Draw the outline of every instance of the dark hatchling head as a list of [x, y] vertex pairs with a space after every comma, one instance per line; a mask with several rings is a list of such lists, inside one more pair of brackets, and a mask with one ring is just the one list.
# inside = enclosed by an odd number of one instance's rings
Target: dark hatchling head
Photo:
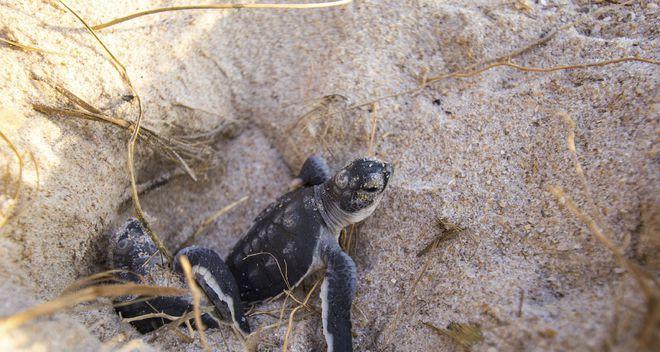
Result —
[[328, 212], [333, 213], [332, 216], [341, 219], [343, 223], [356, 223], [371, 215], [380, 201], [393, 173], [393, 166], [389, 164], [374, 158], [361, 158], [353, 161], [347, 165], [326, 183], [325, 191], [331, 202]]
[[[157, 252], [156, 246], [147, 235], [141, 223], [135, 219], [130, 219], [110, 238], [110, 259], [113, 268], [122, 269], [126, 269], [140, 267], [140, 275], [146, 273], [149, 269], [148, 265], [136, 265], [136, 263], [144, 263]], [[155, 260], [150, 262], [156, 262]]]

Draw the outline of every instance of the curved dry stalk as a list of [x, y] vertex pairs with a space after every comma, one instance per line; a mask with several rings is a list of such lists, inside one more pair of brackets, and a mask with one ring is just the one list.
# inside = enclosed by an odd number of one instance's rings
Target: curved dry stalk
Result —
[[51, 51], [32, 46], [24, 44], [14, 41], [3, 38], [0, 38], [0, 42], [2, 42], [10, 46], [11, 46], [27, 51], [37, 52], [47, 54], [57, 55], [64, 56], [71, 56], [70, 54], [60, 53], [62, 52]]
[[201, 291], [194, 278], [191, 265], [188, 259], [184, 254], [179, 259], [182, 268], [189, 288], [192, 295], [193, 301], [195, 324], [199, 333], [200, 343], [205, 351], [210, 351], [204, 330], [206, 329], [202, 321], [200, 308], [201, 302]]
[[165, 12], [192, 10], [213, 10], [236, 9], [309, 9], [333, 7], [349, 4], [353, 0], [342, 0], [338, 1], [324, 2], [319, 3], [297, 4], [223, 4], [201, 5], [176, 6], [159, 8], [136, 13], [93, 26], [93, 30], [99, 30], [133, 19], [144, 16]]
[[55, 299], [32, 307], [11, 316], [0, 319], [0, 329], [8, 329], [15, 328], [39, 316], [51, 314], [78, 304], [94, 300], [101, 297], [117, 297], [131, 295], [172, 296], [181, 296], [187, 294], [187, 291], [178, 288], [143, 285], [131, 283], [111, 285], [100, 285], [88, 287], [81, 290], [63, 295]]
[[[575, 64], [549, 67], [535, 67], [519, 65], [508, 61], [493, 63], [476, 70], [466, 71], [456, 71], [449, 73], [437, 75], [424, 80], [420, 85], [415, 88], [379, 97], [369, 101], [352, 105], [340, 112], [353, 110], [367, 106], [386, 100], [402, 96], [419, 92], [420, 90], [440, 81], [453, 78], [467, 78], [478, 75], [491, 69], [503, 66], [526, 72], [543, 73], [548, 73], [557, 71], [598, 67], [628, 62], [639, 62], [657, 65], [660, 65], [660, 60], [638, 57], [625, 57], [588, 63]], [[339, 112], [327, 114], [331, 116], [338, 114]]]
[[24, 163], [22, 158], [20, 154], [15, 146], [10, 139], [5, 136], [5, 134], [0, 131], [0, 138], [6, 142], [10, 148], [17, 158], [18, 162], [18, 175], [16, 181], [16, 188], [12, 196], [11, 202], [8, 207], [6, 215], [2, 213], [2, 219], [0, 219], [0, 229], [4, 226], [11, 216], [14, 209], [18, 201], [22, 187], [23, 169]]
[[549, 191], [556, 199], [560, 205], [565, 205], [571, 213], [584, 223], [601, 243], [612, 252], [618, 265], [627, 269], [639, 286], [646, 300], [647, 306], [644, 323], [639, 335], [643, 344], [648, 344], [652, 338], [654, 329], [660, 321], [660, 292], [658, 292], [657, 281], [625, 256], [623, 252], [612, 240], [615, 236], [613, 232], [599, 211], [592, 194], [591, 188], [588, 182], [583, 168], [579, 160], [575, 143], [575, 122], [568, 113], [561, 111], [557, 114], [562, 117], [569, 127], [566, 139], [566, 145], [571, 155], [575, 170], [578, 176], [589, 205], [593, 210], [593, 215], [583, 212], [564, 192], [560, 187], [550, 186]]
[[141, 100], [130, 79], [125, 68], [98, 36], [93, 28], [88, 25], [87, 22], [61, 0], [57, 0], [78, 19], [103, 48], [110, 57], [111, 61], [133, 94], [137, 103], [138, 111], [138, 115], [134, 124], [135, 127], [127, 148], [127, 161], [131, 186], [131, 191], [136, 216], [143, 224], [147, 233], [155, 244], [160, 252], [162, 252], [170, 262], [173, 258], [171, 253], [165, 246], [146, 219], [140, 203], [137, 187], [136, 174], [134, 164], [134, 155], [143, 115]]
[[204, 231], [209, 225], [215, 221], [221, 216], [233, 209], [235, 207], [246, 201], [250, 196], [245, 196], [240, 199], [224, 207], [206, 219], [202, 223], [193, 234], [186, 239], [179, 248], [179, 250], [186, 247], [192, 245], [195, 241], [198, 235]]
[[94, 285], [100, 283], [110, 281], [125, 282], [114, 275], [116, 274], [128, 271], [119, 269], [113, 269], [94, 274], [75, 281], [69, 285], [63, 290], [62, 294], [66, 294], [77, 291], [86, 286]]

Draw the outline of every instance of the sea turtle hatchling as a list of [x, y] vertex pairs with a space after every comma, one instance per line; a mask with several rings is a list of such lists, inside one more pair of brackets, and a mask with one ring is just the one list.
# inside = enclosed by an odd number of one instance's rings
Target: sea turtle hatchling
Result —
[[[325, 277], [321, 287], [323, 331], [329, 351], [352, 351], [351, 318], [351, 307], [356, 285], [356, 271], [354, 262], [339, 246], [338, 239], [341, 229], [362, 220], [371, 215], [379, 203], [393, 173], [393, 167], [389, 164], [373, 158], [360, 158], [350, 162], [332, 178], [326, 161], [318, 156], [311, 156], [305, 162], [297, 179], [301, 187], [282, 196], [260, 213], [249, 230], [236, 244], [224, 262], [215, 251], [195, 246], [182, 249], [174, 258], [174, 271], [181, 273], [179, 258], [184, 255], [190, 260], [196, 281], [216, 308], [216, 312], [204, 314], [203, 321], [209, 327], [218, 327], [217, 316], [230, 320], [236, 328], [245, 333], [250, 333], [250, 328], [243, 311], [243, 304], [250, 304], [270, 298], [298, 285], [308, 276], [319, 269], [326, 268]], [[141, 276], [149, 275], [158, 260], [150, 260], [157, 249], [138, 221], [131, 219], [111, 239], [111, 265], [126, 272], [119, 274], [123, 279], [138, 282]], [[164, 315], [179, 316], [192, 309], [191, 297], [159, 297], [131, 302], [137, 297], [123, 297], [115, 309], [126, 319], [150, 313], [166, 313], [153, 318], [131, 322], [140, 332], [146, 333], [170, 321]]]

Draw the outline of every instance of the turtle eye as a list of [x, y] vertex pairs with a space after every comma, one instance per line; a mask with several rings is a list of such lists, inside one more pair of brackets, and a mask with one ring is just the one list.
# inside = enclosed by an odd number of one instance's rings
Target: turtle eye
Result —
[[347, 186], [348, 182], [348, 176], [346, 173], [346, 171], [341, 171], [336, 177], [335, 182], [336, 186], [341, 189], [345, 188]]
[[119, 253], [125, 254], [129, 249], [130, 245], [130, 241], [127, 239], [121, 239], [117, 244], [116, 248]]
[[363, 187], [363, 191], [365, 191], [371, 193], [376, 192], [380, 190], [380, 188], [375, 186], [370, 186], [372, 187]]

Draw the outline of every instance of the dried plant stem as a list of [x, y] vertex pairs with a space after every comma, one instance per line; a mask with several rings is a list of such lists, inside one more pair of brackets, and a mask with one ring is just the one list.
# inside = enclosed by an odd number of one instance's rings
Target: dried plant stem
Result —
[[591, 187], [588, 182], [583, 168], [579, 160], [575, 143], [575, 132], [576, 124], [570, 115], [563, 111], [559, 111], [557, 114], [564, 119], [564, 120], [568, 125], [568, 134], [566, 140], [567, 148], [571, 154], [575, 170], [579, 177], [580, 182], [582, 186], [590, 207], [592, 208], [597, 222], [603, 227], [605, 233], [609, 238], [613, 238], [614, 236], [613, 232], [609, 229], [605, 220], [601, 215], [601, 213], [598, 208], [592, 195]]
[[288, 339], [292, 331], [293, 323], [293, 319], [296, 312], [300, 309], [306, 306], [312, 294], [315, 290], [318, 284], [323, 280], [319, 278], [314, 284], [308, 293], [307, 293], [303, 302], [293, 309], [289, 315], [289, 318], [286, 332], [284, 338], [282, 349], [283, 352], [286, 352], [288, 348]]
[[191, 236], [188, 237], [182, 244], [179, 249], [184, 248], [193, 244], [197, 238], [197, 236], [203, 232], [210, 224], [214, 222], [220, 217], [247, 200], [250, 196], [245, 196], [240, 199], [224, 207], [206, 219], [204, 221]]
[[559, 111], [558, 115], [562, 117], [569, 127], [566, 142], [567, 148], [571, 154], [575, 169], [589, 204], [595, 214], [596, 221], [591, 215], [581, 210], [564, 192], [559, 186], [550, 186], [549, 191], [555, 197], [559, 204], [564, 206], [588, 227], [594, 236], [613, 253], [615, 259], [620, 266], [627, 269], [637, 283], [647, 302], [647, 309], [644, 324], [640, 334], [642, 344], [648, 344], [652, 338], [654, 329], [660, 321], [660, 296], [656, 281], [645, 273], [642, 269], [626, 258], [623, 252], [612, 240], [614, 234], [601, 215], [595, 202], [583, 168], [579, 160], [575, 143], [575, 122], [568, 113]]
[[0, 229], [4, 226], [11, 216], [14, 209], [19, 198], [22, 187], [23, 171], [24, 163], [22, 158], [20, 154], [15, 146], [10, 139], [6, 137], [4, 133], [0, 132], [0, 139], [4, 140], [8, 145], [12, 151], [15, 155], [18, 161], [18, 175], [15, 182], [16, 184], [15, 188], [10, 205], [8, 207], [6, 214], [0, 214], [2, 217], [0, 220]]
[[567, 208], [570, 212], [586, 225], [594, 236], [613, 253], [618, 264], [628, 270], [633, 276], [646, 296], [649, 297], [653, 295], [651, 287], [643, 277], [643, 275], [639, 268], [626, 258], [618, 246], [609, 238], [604, 234], [600, 226], [595, 222], [591, 216], [581, 210], [569, 196], [565, 194], [562, 188], [558, 186], [551, 185], [548, 189], [560, 205]]
[[426, 83], [427, 85], [446, 78], [465, 78], [477, 75], [490, 69], [503, 66], [513, 68], [524, 72], [547, 73], [557, 71], [588, 68], [593, 67], [598, 67], [627, 62], [642, 62], [656, 65], [660, 65], [660, 60], [636, 57], [621, 57], [621, 58], [585, 63], [547, 67], [536, 67], [519, 65], [509, 61], [496, 62], [479, 69], [473, 71], [452, 73], [448, 74], [443, 74], [428, 78]]
[[349, 4], [353, 0], [342, 0], [340, 1], [336, 1], [316, 3], [298, 4], [222, 4], [200, 5], [179, 6], [165, 7], [139, 12], [96, 25], [92, 27], [95, 30], [99, 30], [133, 19], [144, 16], [165, 12], [195, 10], [213, 10], [236, 9], [309, 9], [333, 7]]
[[2, 42], [8, 45], [27, 51], [37, 52], [41, 53], [57, 55], [66, 56], [70, 56], [70, 55], [58, 52], [45, 50], [40, 48], [23, 44], [10, 40], [2, 38], [0, 38], [0, 42]]
[[559, 33], [569, 28], [577, 26], [581, 24], [590, 18], [598, 17], [601, 14], [610, 10], [627, 5], [633, 2], [635, 0], [630, 0], [626, 2], [603, 7], [595, 11], [588, 16], [582, 17], [576, 20], [557, 27], [541, 38], [518, 49], [501, 56], [486, 60], [467, 67], [465, 71], [471, 70], [477, 67], [496, 62], [508, 61], [548, 42], [552, 39]]
[[[586, 63], [546, 67], [536, 67], [519, 65], [508, 61], [498, 62], [487, 65], [479, 69], [463, 71], [463, 70], [434, 76], [426, 79], [422, 84], [415, 88], [392, 94], [379, 97], [366, 102], [355, 104], [350, 106], [342, 112], [349, 111], [371, 105], [378, 102], [418, 92], [424, 88], [440, 81], [453, 78], [468, 78], [498, 67], [508, 67], [525, 72], [542, 73], [548, 73], [557, 71], [577, 69], [583, 69], [593, 67], [598, 67], [629, 62], [639, 62], [657, 65], [660, 65], [660, 60], [637, 57], [623, 57], [614, 59]], [[329, 117], [337, 113], [330, 113]]]
[[591, 232], [596, 238], [600, 242], [608, 249], [612, 252], [618, 264], [630, 272], [647, 301], [648, 310], [646, 315], [644, 327], [641, 332], [642, 340], [647, 341], [652, 335], [655, 328], [660, 320], [660, 297], [657, 290], [648, 283], [643, 272], [640, 268], [625, 257], [623, 253], [613, 241], [604, 234], [600, 226], [595, 222], [591, 216], [581, 210], [570, 197], [566, 195], [562, 188], [557, 186], [549, 186], [549, 191], [555, 198], [560, 205], [565, 207], [575, 216], [588, 227]]
[[194, 315], [195, 320], [195, 324], [199, 333], [200, 341], [202, 346], [205, 351], [210, 351], [206, 338], [204, 331], [206, 328], [203, 324], [201, 316], [200, 306], [201, 302], [201, 291], [197, 285], [194, 278], [191, 265], [187, 257], [184, 255], [179, 258], [180, 262], [182, 268], [193, 299]]
[[134, 164], [134, 156], [136, 143], [138, 138], [143, 115], [141, 100], [138, 93], [134, 88], [125, 68], [121, 63], [100, 39], [93, 28], [88, 25], [85, 20], [81, 17], [61, 0], [57, 0], [78, 19], [103, 48], [110, 58], [112, 63], [117, 69], [125, 82], [133, 94], [137, 103], [138, 113], [134, 126], [135, 126], [130, 140], [127, 147], [127, 161], [130, 181], [131, 183], [131, 191], [136, 217], [141, 221], [144, 226], [146, 231], [161, 253], [170, 261], [173, 259], [172, 255], [154, 231], [150, 224], [146, 219], [140, 203], [137, 187], [136, 174]]
[[131, 283], [111, 285], [101, 285], [88, 287], [75, 292], [65, 294], [55, 299], [35, 306], [21, 312], [5, 318], [0, 319], [0, 329], [9, 329], [17, 327], [34, 318], [52, 313], [85, 302], [91, 301], [101, 297], [116, 297], [130, 295], [172, 296], [178, 296], [185, 295], [187, 291], [177, 288], [142, 285]]

